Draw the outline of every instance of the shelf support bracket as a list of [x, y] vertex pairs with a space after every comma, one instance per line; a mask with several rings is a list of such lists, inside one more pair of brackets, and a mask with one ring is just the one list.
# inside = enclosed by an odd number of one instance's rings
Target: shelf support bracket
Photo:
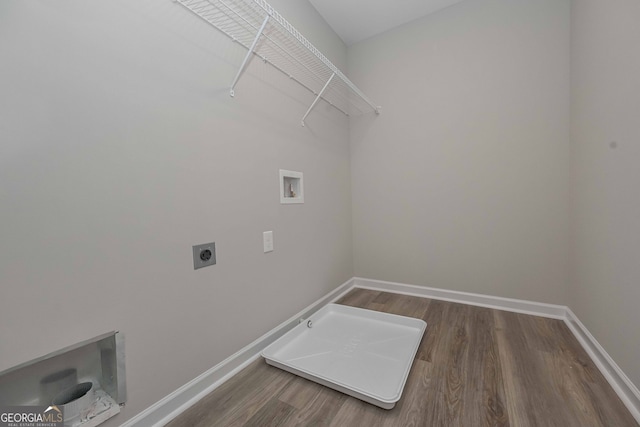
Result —
[[305, 124], [305, 120], [312, 110], [324, 93], [328, 87], [334, 77], [335, 77], [336, 73], [334, 72], [325, 84], [303, 117], [301, 123], [304, 128]]
[[245, 69], [248, 63], [254, 52], [254, 50], [269, 20], [270, 16], [271, 15], [267, 15], [264, 20], [260, 28], [257, 33], [255, 38], [246, 55], [231, 85], [230, 92], [230, 96], [234, 97], [235, 94], [234, 89], [237, 83]]

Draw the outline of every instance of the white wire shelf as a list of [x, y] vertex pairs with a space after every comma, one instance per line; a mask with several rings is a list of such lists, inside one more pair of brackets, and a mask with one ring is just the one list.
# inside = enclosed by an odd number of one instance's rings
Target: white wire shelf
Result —
[[234, 90], [248, 63], [254, 55], [279, 70], [314, 94], [316, 98], [302, 118], [302, 125], [309, 114], [319, 100], [323, 100], [336, 108], [346, 115], [354, 115], [372, 112], [379, 113], [380, 109], [363, 93], [332, 63], [299, 32], [264, 0], [176, 0], [176, 1], [247, 49], [247, 54], [230, 88], [230, 95], [234, 96]]

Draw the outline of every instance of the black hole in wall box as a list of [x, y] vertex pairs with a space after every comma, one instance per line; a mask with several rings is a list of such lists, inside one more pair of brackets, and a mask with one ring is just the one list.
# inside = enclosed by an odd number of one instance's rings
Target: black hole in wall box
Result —
[[82, 397], [90, 391], [92, 387], [92, 382], [85, 382], [81, 383], [62, 392], [53, 399], [52, 403], [55, 405], [65, 405]]
[[200, 257], [202, 261], [206, 261], [210, 260], [212, 256], [212, 253], [209, 249], [205, 250], [200, 253]]

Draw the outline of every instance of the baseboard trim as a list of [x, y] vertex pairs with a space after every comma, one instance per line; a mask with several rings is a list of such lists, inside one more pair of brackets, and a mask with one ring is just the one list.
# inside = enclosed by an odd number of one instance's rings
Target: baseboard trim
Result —
[[225, 360], [178, 389], [124, 423], [120, 427], [133, 427], [162, 426], [183, 412], [259, 357], [262, 350], [296, 325], [301, 318], [307, 318], [326, 304], [336, 301], [354, 288], [361, 288], [440, 300], [520, 313], [563, 320], [591, 358], [635, 419], [640, 423], [640, 393], [637, 388], [571, 310], [566, 306], [499, 297], [377, 280], [354, 277], [332, 291], [292, 317]]
[[473, 293], [449, 290], [384, 281], [355, 277], [354, 280], [354, 287], [382, 291], [459, 303], [520, 313], [564, 320], [566, 317], [566, 306], [542, 303], [530, 301], [499, 297]]
[[573, 312], [568, 307], [565, 322], [574, 335], [591, 358], [630, 412], [640, 425], [640, 392], [637, 388], [617, 364]]
[[316, 301], [301, 311], [253, 342], [173, 392], [122, 424], [121, 427], [134, 427], [163, 426], [214, 390], [238, 372], [257, 359], [263, 349], [283, 335], [298, 324], [299, 320], [308, 317], [327, 304], [335, 301], [351, 290], [353, 286], [354, 279], [352, 278]]

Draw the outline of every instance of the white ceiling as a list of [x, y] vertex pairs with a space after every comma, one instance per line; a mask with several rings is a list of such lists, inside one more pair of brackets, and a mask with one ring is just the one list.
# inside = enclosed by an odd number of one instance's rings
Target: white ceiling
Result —
[[308, 0], [346, 44], [350, 45], [398, 26], [460, 2], [461, 0]]

